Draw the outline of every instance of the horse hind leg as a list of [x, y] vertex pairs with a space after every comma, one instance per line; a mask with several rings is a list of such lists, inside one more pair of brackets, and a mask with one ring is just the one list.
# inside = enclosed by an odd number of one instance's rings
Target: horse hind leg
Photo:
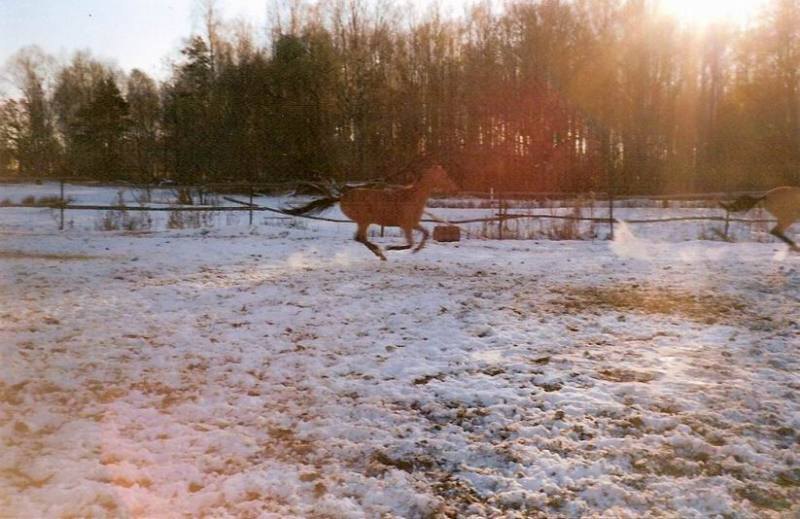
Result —
[[417, 247], [412, 251], [415, 253], [420, 251], [425, 245], [429, 237], [429, 233], [426, 228], [418, 224], [414, 228], [419, 231], [423, 234], [423, 238]]
[[382, 260], [386, 262], [386, 258], [383, 253], [379, 246], [371, 242], [367, 238], [367, 231], [368, 225], [359, 225], [354, 240], [363, 244], [372, 252]]
[[787, 237], [784, 233], [790, 226], [792, 222], [788, 223], [780, 221], [769, 233], [778, 238], [787, 244], [791, 249], [791, 250], [800, 252], [800, 248], [794, 241]]
[[408, 228], [402, 228], [406, 238], [407, 245], [399, 245], [391, 246], [387, 247], [387, 250], [397, 251], [402, 250], [407, 250], [413, 247], [414, 245], [413, 237], [412, 233], [412, 229]]

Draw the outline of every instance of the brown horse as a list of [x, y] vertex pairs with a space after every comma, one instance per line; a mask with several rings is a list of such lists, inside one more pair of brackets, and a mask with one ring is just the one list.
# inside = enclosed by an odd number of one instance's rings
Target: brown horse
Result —
[[401, 228], [405, 234], [407, 245], [390, 246], [386, 250], [406, 250], [414, 247], [413, 230], [419, 230], [423, 236], [422, 240], [412, 252], [417, 252], [423, 248], [429, 236], [428, 231], [419, 224], [426, 202], [433, 192], [453, 192], [458, 188], [441, 166], [437, 165], [424, 171], [416, 182], [407, 186], [384, 188], [351, 188], [344, 191], [340, 196], [330, 195], [300, 207], [285, 210], [286, 214], [299, 215], [320, 212], [339, 202], [342, 212], [358, 225], [355, 240], [363, 244], [382, 260], [387, 260], [380, 247], [367, 239], [367, 230], [371, 224]]
[[762, 201], [766, 210], [778, 220], [776, 226], [769, 232], [788, 244], [793, 251], [800, 251], [798, 245], [784, 234], [791, 225], [800, 219], [800, 187], [783, 186], [772, 189], [760, 198], [745, 195], [730, 203], [721, 203], [720, 205], [727, 210], [733, 212], [747, 211]]

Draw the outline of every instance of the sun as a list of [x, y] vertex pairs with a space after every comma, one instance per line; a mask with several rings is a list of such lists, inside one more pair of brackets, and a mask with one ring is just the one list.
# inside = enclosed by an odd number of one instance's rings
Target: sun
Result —
[[727, 22], [739, 25], [744, 25], [753, 19], [763, 7], [767, 0], [657, 0], [663, 13], [674, 17], [683, 22], [693, 25], [705, 25], [716, 22]]

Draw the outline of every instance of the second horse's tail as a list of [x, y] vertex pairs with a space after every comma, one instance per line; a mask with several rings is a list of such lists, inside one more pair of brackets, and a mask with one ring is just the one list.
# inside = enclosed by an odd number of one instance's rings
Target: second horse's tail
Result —
[[747, 195], [744, 195], [729, 203], [720, 202], [720, 206], [730, 212], [742, 212], [751, 209], [764, 199], [764, 196], [758, 198]]

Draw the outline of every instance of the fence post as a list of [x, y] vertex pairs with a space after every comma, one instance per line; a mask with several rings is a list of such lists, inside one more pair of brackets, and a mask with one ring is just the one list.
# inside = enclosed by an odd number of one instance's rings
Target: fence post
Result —
[[250, 186], [249, 201], [249, 226], [253, 226], [253, 209], [254, 189], [252, 185]]
[[729, 240], [729, 233], [730, 215], [730, 211], [726, 210], [725, 220], [724, 231], [724, 236], [726, 240]]
[[506, 208], [502, 194], [498, 195], [499, 210], [498, 214], [499, 218], [498, 219], [499, 223], [498, 234], [498, 239], [503, 241], [503, 229], [505, 218]]
[[609, 194], [609, 214], [610, 236], [610, 240], [614, 241], [614, 221], [615, 223], [614, 214], [614, 199], [613, 188]]
[[608, 193], [609, 213], [608, 219], [610, 228], [609, 239], [614, 241], [614, 207], [615, 185], [615, 158], [612, 143], [612, 135], [610, 130], [602, 124], [601, 129], [600, 136], [602, 152], [602, 165], [605, 170], [606, 176]]
[[60, 219], [59, 230], [63, 230], [64, 228], [65, 209], [64, 186], [64, 180], [60, 178]]

